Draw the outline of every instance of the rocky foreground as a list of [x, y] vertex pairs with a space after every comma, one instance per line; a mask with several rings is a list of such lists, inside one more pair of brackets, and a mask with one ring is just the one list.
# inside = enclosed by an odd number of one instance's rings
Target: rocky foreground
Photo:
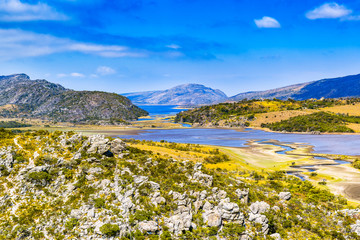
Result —
[[112, 139], [97, 135], [86, 137], [80, 134], [56, 132], [50, 133], [43, 131], [31, 133], [16, 134], [0, 129], [1, 140], [0, 159], [1, 176], [0, 181], [0, 239], [278, 239], [360, 239], [360, 209], [349, 209], [345, 200], [293, 177], [287, 177], [281, 172], [264, 173], [248, 172], [225, 172], [220, 169], [210, 170], [203, 167], [201, 163], [194, 163], [187, 161], [180, 161], [129, 146], [119, 139]]

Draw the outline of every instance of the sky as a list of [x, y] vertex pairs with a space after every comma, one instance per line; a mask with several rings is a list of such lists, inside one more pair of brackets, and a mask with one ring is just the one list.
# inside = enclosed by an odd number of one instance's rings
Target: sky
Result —
[[7, 75], [17, 73], [26, 73], [33, 79], [45, 79], [75, 90], [99, 90], [119, 93], [166, 89], [184, 83], [197, 83], [221, 90], [230, 96], [246, 91], [265, 90], [293, 84], [360, 73], [360, 0], [336, 1], [294, 0], [113, 0], [0, 0], [0, 75]]

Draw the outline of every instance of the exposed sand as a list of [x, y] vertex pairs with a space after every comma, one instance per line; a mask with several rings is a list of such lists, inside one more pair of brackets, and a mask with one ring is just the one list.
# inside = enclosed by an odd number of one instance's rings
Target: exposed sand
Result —
[[348, 164], [344, 165], [330, 166], [324, 166], [320, 168], [317, 172], [319, 174], [328, 175], [333, 177], [334, 179], [329, 181], [327, 185], [333, 193], [339, 194], [343, 195], [349, 199], [360, 202], [360, 171], [354, 168]]

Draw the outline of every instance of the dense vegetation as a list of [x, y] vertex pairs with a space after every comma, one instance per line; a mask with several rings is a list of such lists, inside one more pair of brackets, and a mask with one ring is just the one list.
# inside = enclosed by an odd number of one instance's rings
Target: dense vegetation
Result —
[[0, 128], [14, 128], [29, 127], [33, 125], [21, 123], [14, 121], [0, 121]]
[[[193, 162], [169, 157], [161, 154], [126, 146], [120, 141], [97, 136], [86, 137], [72, 133], [38, 131], [18, 134], [5, 130], [0, 130], [0, 159], [1, 163], [0, 190], [0, 239], [194, 239], [236, 239], [249, 237], [253, 239], [271, 239], [272, 234], [277, 233], [284, 239], [360, 239], [354, 230], [357, 218], [349, 208], [345, 199], [292, 176], [288, 176], [283, 172], [226, 171], [219, 168], [211, 170]], [[196, 145], [165, 143], [169, 147], [201, 154], [206, 150]], [[281, 191], [291, 195], [291, 199], [281, 200]], [[110, 149], [114, 155], [109, 154]]]
[[281, 120], [283, 121], [267, 124], [262, 124], [262, 127], [265, 127], [275, 131], [300, 132], [311, 132], [315, 131], [324, 132], [355, 132], [346, 126], [347, 123], [360, 123], [360, 117], [347, 116], [343, 115], [339, 115], [323, 112], [317, 112], [312, 114], [300, 116], [293, 117], [287, 120]]
[[285, 101], [274, 99], [272, 100], [244, 100], [233, 103], [222, 103], [214, 105], [205, 106], [191, 110], [182, 112], [176, 115], [175, 122], [185, 122], [196, 123], [203, 125], [211, 123], [214, 125], [218, 125], [220, 121], [224, 120], [226, 125], [234, 126], [239, 125], [246, 126], [246, 123], [254, 119], [255, 114], [279, 111], [292, 110], [315, 109], [337, 105], [348, 104], [360, 101], [356, 99], [339, 100], [335, 99], [313, 100], [296, 101], [290, 99]]

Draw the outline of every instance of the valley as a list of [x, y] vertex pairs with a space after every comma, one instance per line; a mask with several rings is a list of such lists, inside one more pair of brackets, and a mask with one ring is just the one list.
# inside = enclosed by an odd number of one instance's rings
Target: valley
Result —
[[[241, 209], [234, 218], [221, 217], [222, 224], [218, 225], [209, 222], [204, 206], [200, 207], [203, 214], [191, 211], [185, 217], [199, 230], [191, 229], [184, 221], [181, 233], [168, 216], [176, 216], [181, 206], [170, 206], [171, 190], [182, 193], [182, 186], [195, 186], [180, 174], [174, 180], [163, 180], [164, 175], [151, 171], [150, 176], [144, 171], [144, 157], [169, 164], [174, 163], [171, 169], [176, 172], [184, 164], [202, 164], [205, 175], [199, 181], [204, 185], [209, 178], [218, 179], [217, 175], [243, 182], [251, 190], [235, 190], [246, 192], [250, 202], [273, 203], [277, 205], [276, 191], [290, 192], [293, 201], [299, 203], [328, 201], [336, 207], [325, 207], [331, 210], [348, 212], [360, 204], [360, 173], [358, 169], [360, 158], [357, 113], [360, 106], [359, 99], [291, 100], [245, 100], [235, 103], [223, 103], [191, 108], [174, 105], [141, 105], [135, 108], [147, 114], [118, 123], [107, 117], [99, 121], [57, 121], [47, 118], [17, 116], [2, 118], [4, 127], [14, 132], [2, 130], [7, 137], [3, 137], [2, 148], [5, 156], [0, 179], [6, 186], [4, 193], [8, 193], [9, 188], [19, 192], [19, 187], [24, 186], [37, 196], [45, 196], [48, 190], [54, 193], [41, 200], [42, 204], [39, 208], [51, 212], [60, 205], [44, 205], [60, 196], [64, 196], [72, 218], [67, 218], [60, 213], [55, 214], [62, 222], [59, 229], [43, 228], [40, 232], [25, 230], [25, 234], [42, 237], [47, 236], [88, 236], [108, 238], [112, 236], [135, 236], [146, 239], [154, 236], [190, 237], [206, 237], [210, 228], [217, 235], [234, 234], [233, 224], [246, 223], [246, 232], [238, 230], [238, 236], [260, 237], [264, 234], [290, 239], [304, 237], [291, 226], [299, 227], [295, 220], [289, 220], [289, 228], [281, 226], [285, 218], [267, 211], [261, 213], [268, 219], [259, 225], [254, 225], [251, 213], [247, 213], [248, 202], [230, 197], [230, 201], [235, 201]], [[136, 185], [138, 174], [160, 184], [160, 196], [164, 196], [165, 202], [154, 203], [159, 190], [142, 192], [142, 184]], [[103, 181], [109, 181], [113, 176], [120, 180], [124, 190], [135, 190], [128, 200], [121, 197], [112, 186], [101, 185]], [[356, 227], [355, 217], [350, 220], [348, 232], [337, 229], [335, 234], [357, 238], [353, 231]], [[21, 205], [25, 212], [17, 213], [20, 219], [2, 219], [9, 226], [20, 223], [25, 225], [24, 215], [29, 209]], [[94, 215], [83, 217], [73, 211], [80, 206], [89, 206]], [[121, 141], [121, 148], [125, 155], [112, 156], [114, 149], [110, 142]], [[214, 195], [202, 202], [210, 202], [218, 210], [222, 200]], [[325, 232], [320, 234], [311, 228], [304, 231], [308, 235], [324, 237], [335, 233]], [[132, 164], [130, 176], [123, 179], [117, 172], [119, 167], [124, 171]], [[309, 120], [314, 115], [316, 125], [324, 121], [326, 129], [311, 129], [313, 122]], [[23, 105], [3, 105], [3, 111], [10, 113]], [[11, 195], [10, 200], [14, 204], [5, 211], [17, 211], [17, 198]], [[328, 129], [341, 125], [340, 131], [331, 133]], [[61, 158], [65, 161], [59, 164], [52, 161], [52, 157]], [[306, 126], [297, 133], [292, 128], [298, 125]], [[39, 156], [34, 145], [44, 145]], [[69, 192], [59, 186], [59, 182], [74, 190]], [[282, 208], [291, 216], [292, 212], [286, 203]], [[302, 190], [300, 195], [295, 190], [306, 186], [311, 192]], [[125, 208], [130, 198], [135, 207]], [[42, 214], [27, 216], [34, 221]], [[314, 216], [308, 216], [308, 221], [317, 223]], [[21, 234], [8, 228], [9, 234]], [[86, 231], [79, 229], [79, 225], [88, 227]], [[80, 188], [79, 182], [89, 187]], [[25, 160], [16, 160], [20, 154]], [[9, 181], [16, 182], [15, 186], [9, 185]], [[67, 169], [74, 172], [71, 178]], [[119, 212], [126, 217], [119, 219]], [[65, 152], [52, 150], [62, 148]], [[82, 181], [81, 175], [85, 176], [86, 182]], [[115, 218], [118, 224], [111, 225]], [[8, 163], [11, 154], [13, 162]], [[287, 125], [293, 127], [285, 131]], [[217, 186], [215, 182], [208, 186]], [[337, 228], [330, 224], [330, 228]]]

